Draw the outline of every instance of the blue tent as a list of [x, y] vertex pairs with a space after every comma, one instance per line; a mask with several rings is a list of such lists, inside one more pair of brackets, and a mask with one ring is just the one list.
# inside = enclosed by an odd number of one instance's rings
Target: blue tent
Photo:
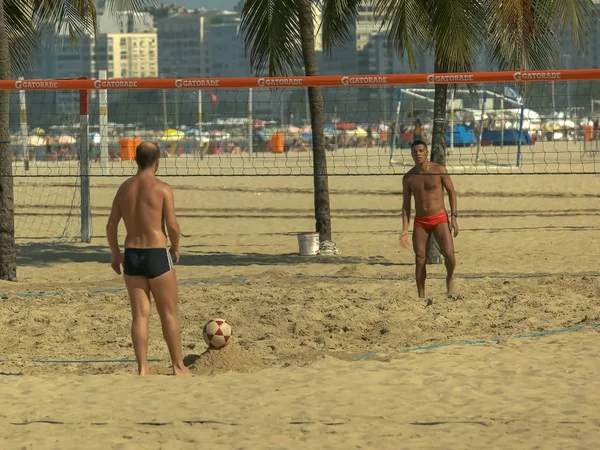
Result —
[[[459, 124], [454, 126], [454, 146], [468, 146], [476, 143], [477, 141], [476, 137], [472, 128], [461, 124]], [[447, 145], [450, 145], [451, 139], [450, 130], [446, 130], [446, 139]]]

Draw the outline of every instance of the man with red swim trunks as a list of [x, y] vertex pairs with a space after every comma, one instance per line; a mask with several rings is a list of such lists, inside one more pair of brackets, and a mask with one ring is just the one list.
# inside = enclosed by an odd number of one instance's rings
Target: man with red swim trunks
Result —
[[[447, 273], [446, 282], [448, 295], [454, 294], [454, 283], [453, 276], [456, 263], [454, 251], [453, 240], [459, 233], [457, 222], [457, 198], [453, 183], [445, 167], [441, 165], [428, 160], [428, 151], [426, 143], [420, 140], [415, 140], [411, 146], [411, 153], [416, 165], [403, 176], [403, 226], [400, 238], [401, 245], [406, 248], [408, 244], [408, 230], [411, 213], [411, 198], [414, 194], [416, 211], [413, 235], [413, 244], [416, 267], [415, 271], [418, 294], [419, 298], [425, 298], [426, 262], [426, 251], [427, 243], [430, 233], [434, 235], [444, 259]], [[444, 201], [444, 188], [448, 194], [451, 211], [451, 219], [449, 223]]]

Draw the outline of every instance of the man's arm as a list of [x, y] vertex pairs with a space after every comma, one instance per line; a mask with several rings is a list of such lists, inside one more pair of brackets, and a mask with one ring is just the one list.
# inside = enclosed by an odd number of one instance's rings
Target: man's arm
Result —
[[112, 208], [108, 220], [106, 227], [106, 233], [108, 244], [111, 250], [112, 256], [118, 256], [121, 254], [119, 245], [118, 240], [118, 229], [119, 223], [122, 217], [122, 214], [119, 203], [119, 193], [118, 191], [113, 201]]
[[171, 252], [179, 252], [180, 227], [176, 217], [173, 192], [170, 186], [166, 185], [165, 188], [165, 198], [163, 204], [163, 215], [165, 219], [166, 228], [168, 233], [171, 244]]
[[403, 178], [403, 194], [402, 217], [402, 234], [407, 234], [410, 221], [411, 211], [411, 198], [412, 192], [409, 185], [407, 176], [405, 175]]

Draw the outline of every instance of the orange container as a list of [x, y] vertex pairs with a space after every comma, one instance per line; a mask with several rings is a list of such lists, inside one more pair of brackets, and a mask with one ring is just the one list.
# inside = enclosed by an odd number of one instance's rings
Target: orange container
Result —
[[275, 134], [274, 132], [271, 137], [270, 148], [271, 146], [271, 151], [274, 153], [283, 153], [284, 151], [284, 141], [285, 137], [284, 134], [279, 133]]
[[141, 143], [141, 139], [139, 138], [124, 137], [119, 140], [119, 144], [121, 156], [121, 160], [134, 160], [136, 153], [136, 147]]

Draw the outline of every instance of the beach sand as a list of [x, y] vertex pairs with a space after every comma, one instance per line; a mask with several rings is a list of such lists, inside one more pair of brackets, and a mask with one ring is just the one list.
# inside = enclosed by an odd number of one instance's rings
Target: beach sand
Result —
[[[296, 233], [314, 230], [312, 177], [171, 177], [166, 179], [174, 188], [183, 233], [181, 262], [178, 268], [184, 353], [196, 376], [189, 378], [169, 377], [168, 355], [155, 310], [151, 320], [150, 357], [160, 360], [151, 364], [155, 377], [136, 378], [134, 363], [91, 361], [132, 359], [129, 307], [121, 279], [111, 271], [103, 232], [112, 199], [121, 178], [92, 178], [93, 243], [89, 244], [35, 242], [24, 245], [26, 234], [42, 233], [46, 219], [60, 226], [70, 208], [65, 200], [75, 188], [52, 183], [16, 187], [16, 198], [45, 202], [62, 190], [49, 214], [31, 215], [24, 205], [17, 220], [20, 235], [18, 283], [0, 283], [0, 399], [0, 448], [109, 448], [314, 449], [596, 448], [600, 424], [597, 346], [600, 329], [600, 282], [597, 259], [600, 179], [596, 176], [456, 176], [461, 232], [456, 240], [458, 297], [451, 301], [444, 296], [443, 266], [429, 266], [428, 293], [434, 304], [415, 299], [413, 252], [399, 248], [401, 177], [395, 176], [330, 178], [333, 236], [341, 253], [338, 257], [299, 257]], [[230, 347], [208, 353], [200, 332], [204, 322], [213, 316], [229, 319], [235, 333]], [[56, 362], [88, 359], [88, 363]]]

